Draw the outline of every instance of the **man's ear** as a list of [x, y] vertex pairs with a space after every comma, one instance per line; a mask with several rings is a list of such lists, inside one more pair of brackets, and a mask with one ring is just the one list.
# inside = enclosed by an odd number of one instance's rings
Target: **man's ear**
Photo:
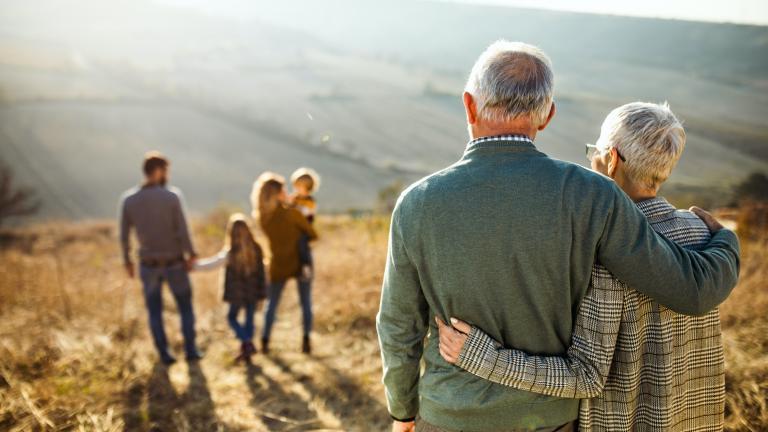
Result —
[[465, 109], [467, 121], [468, 124], [475, 124], [477, 120], [477, 107], [473, 97], [471, 94], [465, 91], [462, 96], [463, 102]]
[[554, 101], [553, 101], [548, 115], [547, 118], [544, 123], [543, 123], [538, 127], [538, 131], [541, 131], [545, 129], [548, 125], [556, 113], [556, 105]]

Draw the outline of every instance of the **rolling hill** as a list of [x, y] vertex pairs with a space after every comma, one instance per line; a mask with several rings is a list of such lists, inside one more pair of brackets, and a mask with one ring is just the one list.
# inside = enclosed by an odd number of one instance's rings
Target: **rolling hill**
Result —
[[379, 189], [397, 180], [410, 181], [458, 159], [467, 139], [459, 97], [467, 71], [486, 44], [500, 38], [523, 40], [542, 46], [555, 61], [558, 117], [538, 139], [539, 148], [555, 157], [583, 162], [583, 143], [596, 139], [602, 119], [611, 108], [632, 100], [668, 101], [688, 127], [688, 148], [671, 184], [690, 188], [727, 187], [754, 170], [768, 171], [768, 27], [683, 22], [429, 2], [317, 1], [213, 1], [91, 0], [32, 2], [9, 0], [0, 5], [0, 159], [15, 168], [20, 180], [37, 188], [44, 202], [44, 216], [74, 218], [112, 216], [120, 192], [139, 180], [140, 157], [147, 149], [160, 149], [173, 160], [173, 182], [184, 190], [191, 210], [201, 213], [222, 202], [245, 205], [252, 180], [267, 168], [287, 174], [298, 165], [311, 165], [325, 176], [319, 198], [325, 211], [372, 207]]

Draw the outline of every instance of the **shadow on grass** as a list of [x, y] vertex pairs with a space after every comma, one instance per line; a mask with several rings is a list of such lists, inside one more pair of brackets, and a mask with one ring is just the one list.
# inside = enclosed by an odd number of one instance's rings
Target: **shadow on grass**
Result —
[[222, 429], [215, 412], [215, 408], [208, 385], [207, 379], [198, 362], [194, 361], [187, 364], [189, 380], [189, 387], [184, 395], [183, 401], [184, 405], [183, 409], [186, 414], [186, 417], [193, 429], [204, 431], [213, 431]]
[[206, 378], [198, 363], [192, 362], [188, 364], [189, 384], [188, 390], [183, 394], [178, 394], [170, 380], [167, 367], [160, 362], [156, 362], [145, 382], [137, 381], [129, 386], [124, 397], [124, 431], [172, 431], [177, 430], [206, 431], [227, 430], [224, 426], [218, 421]]
[[284, 372], [291, 375], [306, 388], [308, 392], [322, 399], [323, 403], [348, 427], [359, 428], [363, 430], [384, 430], [390, 422], [387, 409], [379, 400], [370, 395], [367, 390], [358, 384], [354, 378], [330, 366], [322, 358], [307, 357], [305, 361], [311, 364], [318, 372], [311, 376], [295, 369], [283, 358], [277, 356], [268, 357], [273, 362]]
[[[169, 379], [166, 366], [157, 361], [145, 382], [138, 381], [131, 384], [128, 389], [125, 396], [124, 421], [124, 431], [154, 431], [175, 430], [174, 418], [175, 412], [181, 407], [181, 402]], [[146, 397], [146, 405], [143, 404]]]
[[264, 373], [262, 367], [252, 364], [246, 364], [246, 382], [251, 394], [251, 404], [256, 414], [268, 430], [314, 430], [323, 429], [324, 427], [315, 410], [309, 406], [307, 402], [297, 395], [287, 392], [284, 385], [279, 383]]

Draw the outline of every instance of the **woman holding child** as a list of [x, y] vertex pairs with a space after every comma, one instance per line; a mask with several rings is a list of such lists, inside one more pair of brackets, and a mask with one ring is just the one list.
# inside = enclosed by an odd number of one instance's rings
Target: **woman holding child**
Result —
[[308, 247], [306, 242], [316, 239], [317, 235], [309, 221], [300, 211], [288, 205], [288, 197], [284, 189], [285, 181], [283, 177], [271, 172], [265, 172], [257, 179], [252, 192], [253, 215], [269, 240], [271, 254], [269, 291], [268, 289], [269, 302], [265, 317], [265, 322], [262, 339], [263, 352], [268, 354], [271, 331], [276, 317], [277, 310], [286, 282], [293, 277], [297, 279], [303, 319], [303, 337], [302, 352], [311, 353], [310, 335], [312, 327], [311, 279], [302, 268], [312, 263], [307, 263]]
[[[310, 335], [312, 326], [311, 286], [313, 266], [309, 242], [317, 238], [317, 234], [312, 227], [316, 206], [312, 193], [318, 189], [319, 176], [310, 168], [301, 168], [292, 175], [294, 193], [289, 199], [284, 189], [285, 180], [277, 174], [265, 172], [257, 179], [252, 192], [253, 215], [269, 240], [271, 254], [270, 283], [267, 287], [263, 250], [256, 241], [244, 215], [238, 213], [231, 216], [228, 225], [224, 248], [215, 256], [197, 261], [195, 269], [208, 270], [224, 267], [224, 301], [230, 304], [227, 320], [242, 345], [237, 360], [250, 362], [250, 357], [258, 351], [252, 342], [255, 331], [254, 316], [263, 301], [269, 294], [270, 303], [266, 314], [262, 341], [264, 353], [268, 353], [270, 335], [284, 287], [288, 279], [297, 278], [304, 325], [302, 352], [311, 353]], [[240, 311], [244, 312], [244, 322], [239, 321]]]

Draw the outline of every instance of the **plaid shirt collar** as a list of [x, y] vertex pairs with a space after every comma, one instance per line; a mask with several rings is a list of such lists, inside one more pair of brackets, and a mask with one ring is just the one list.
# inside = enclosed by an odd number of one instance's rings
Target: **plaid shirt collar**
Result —
[[650, 199], [644, 200], [636, 203], [637, 206], [646, 217], [649, 218], [657, 217], [673, 213], [678, 209], [673, 206], [663, 197], [656, 197]]
[[508, 134], [506, 135], [502, 135], [481, 137], [470, 141], [467, 145], [465, 152], [465, 154], [479, 149], [503, 149], [524, 148], [535, 149], [533, 142], [530, 138], [524, 135], [512, 134]]

